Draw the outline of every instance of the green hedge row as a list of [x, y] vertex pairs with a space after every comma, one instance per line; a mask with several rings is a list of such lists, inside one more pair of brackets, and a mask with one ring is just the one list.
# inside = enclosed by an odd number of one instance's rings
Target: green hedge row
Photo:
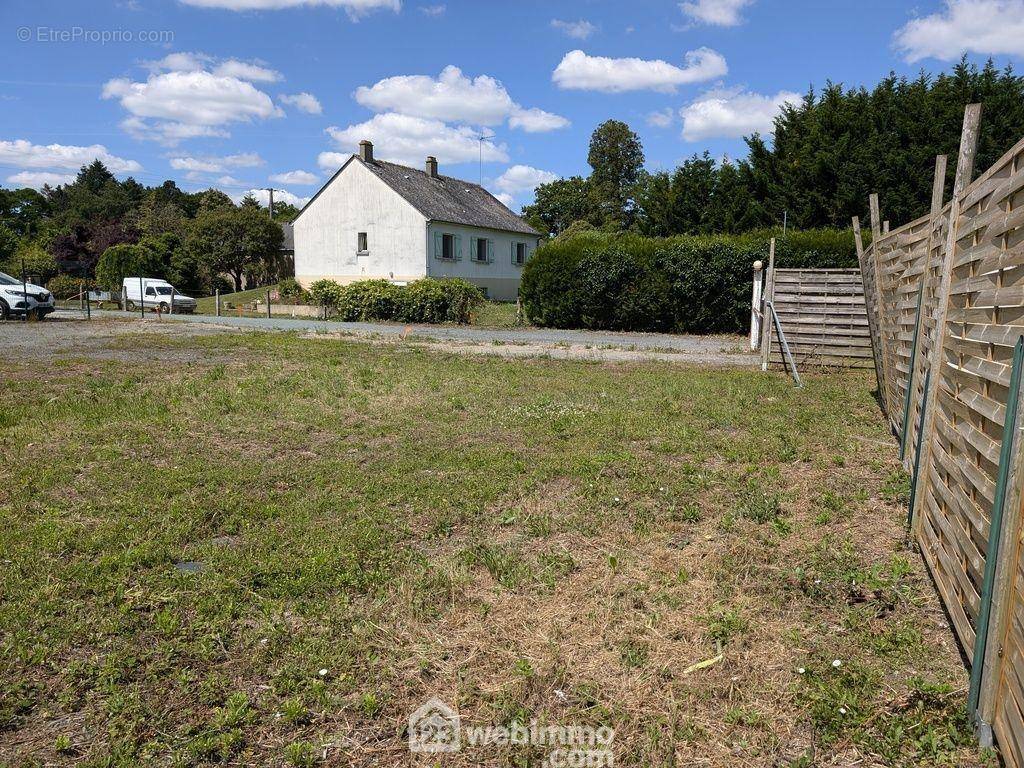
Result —
[[749, 326], [752, 266], [757, 259], [767, 262], [770, 236], [776, 236], [776, 266], [783, 268], [856, 268], [857, 260], [852, 233], [829, 230], [813, 230], [787, 233], [755, 232], [744, 235], [658, 238], [588, 232], [546, 242], [525, 266], [520, 289], [525, 311], [530, 320], [540, 326], [630, 331], [664, 331], [698, 333], [741, 333]]
[[442, 323], [470, 323], [473, 312], [483, 304], [484, 298], [479, 288], [465, 280], [425, 278], [402, 286], [383, 280], [365, 280], [342, 285], [330, 280], [315, 281], [310, 287], [309, 294], [314, 304], [328, 308], [339, 319], [345, 321], [392, 320], [405, 322]]

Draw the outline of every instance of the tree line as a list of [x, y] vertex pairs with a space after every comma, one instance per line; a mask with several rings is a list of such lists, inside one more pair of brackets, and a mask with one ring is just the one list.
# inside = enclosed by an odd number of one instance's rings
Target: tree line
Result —
[[224, 193], [213, 189], [195, 193], [184, 192], [172, 181], [148, 188], [130, 177], [121, 182], [98, 160], [82, 168], [72, 183], [38, 191], [31, 189], [0, 189], [0, 270], [20, 276], [23, 262], [27, 273], [44, 283], [59, 274], [92, 281], [109, 288], [119, 287], [123, 277], [137, 275], [167, 278], [183, 291], [208, 294], [215, 288], [240, 290], [244, 281], [260, 284], [274, 282], [291, 271], [281, 252], [283, 234], [279, 222], [292, 220], [299, 212], [294, 206], [275, 200], [273, 221], [255, 199], [248, 195], [238, 206]]
[[772, 140], [756, 134], [746, 138], [747, 158], [718, 161], [707, 152], [692, 156], [673, 171], [647, 172], [640, 138], [625, 123], [610, 120], [597, 127], [591, 139], [588, 156], [591, 173], [538, 186], [534, 203], [523, 210], [524, 216], [538, 231], [559, 234], [574, 226], [663, 237], [684, 234], [732, 234], [781, 225], [784, 217], [795, 228], [849, 227], [851, 216], [864, 216], [869, 194], [878, 192], [886, 219], [902, 224], [928, 212], [936, 154], [950, 155], [946, 181], [947, 199], [952, 185], [965, 105], [979, 101], [984, 109], [975, 168], [981, 170], [992, 164], [1024, 135], [1024, 80], [1009, 67], [999, 70], [990, 61], [980, 68], [963, 60], [949, 72], [934, 77], [923, 72], [913, 80], [891, 74], [870, 90], [828, 82], [820, 93], [810, 89], [799, 104], [786, 106], [775, 120]]

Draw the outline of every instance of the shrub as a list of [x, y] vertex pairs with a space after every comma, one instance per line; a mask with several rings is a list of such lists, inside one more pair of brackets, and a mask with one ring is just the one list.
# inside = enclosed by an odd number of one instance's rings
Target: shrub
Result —
[[95, 287], [94, 281], [88, 280], [84, 281], [80, 278], [64, 274], [59, 274], [48, 281], [46, 285], [47, 290], [59, 299], [66, 299], [80, 294], [83, 289], [83, 282], [88, 290]]
[[281, 298], [300, 298], [305, 295], [306, 291], [296, 279], [291, 277], [281, 279], [278, 285], [278, 293]]
[[642, 331], [669, 330], [683, 332], [743, 332], [748, 321], [753, 261], [767, 259], [769, 238], [777, 236], [776, 263], [777, 267], [846, 268], [857, 267], [852, 233], [833, 230], [790, 231], [785, 237], [767, 230], [736, 236], [646, 238], [627, 233], [612, 234], [584, 229], [571, 236], [560, 236], [542, 246], [524, 268], [520, 291], [527, 316], [533, 323], [543, 326]]
[[386, 320], [396, 318], [401, 301], [402, 288], [384, 280], [363, 280], [351, 283], [342, 288], [339, 301], [335, 308], [338, 312], [341, 320], [346, 321]]
[[398, 319], [408, 322], [442, 323], [447, 322], [465, 324], [471, 321], [473, 311], [480, 307], [484, 301], [481, 291], [474, 285], [464, 280], [456, 278], [448, 279], [424, 278], [410, 284], [403, 289]]
[[334, 310], [338, 319], [345, 321], [390, 320], [435, 323], [469, 323], [473, 313], [483, 302], [483, 296], [478, 288], [465, 280], [425, 278], [402, 287], [383, 280], [357, 281], [344, 286], [330, 280], [318, 280], [311, 285], [309, 295], [314, 304]]
[[341, 300], [343, 287], [333, 280], [322, 279], [312, 283], [309, 292], [311, 300], [315, 305], [331, 309], [337, 308]]

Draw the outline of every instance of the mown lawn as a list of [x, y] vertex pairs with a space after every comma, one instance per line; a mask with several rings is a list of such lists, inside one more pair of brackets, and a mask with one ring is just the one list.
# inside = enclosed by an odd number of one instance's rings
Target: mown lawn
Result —
[[865, 374], [809, 375], [799, 391], [780, 373], [449, 356], [428, 350], [279, 335], [112, 338], [103, 353], [44, 366], [34, 360], [9, 360], [0, 399], [0, 509], [0, 764], [542, 765], [543, 749], [493, 746], [467, 748], [455, 755], [412, 759], [404, 742], [408, 714], [433, 695], [457, 706], [465, 722], [483, 725], [517, 722], [611, 726], [618, 766], [983, 765], [964, 715], [966, 674], [919, 557], [902, 543], [906, 483]]

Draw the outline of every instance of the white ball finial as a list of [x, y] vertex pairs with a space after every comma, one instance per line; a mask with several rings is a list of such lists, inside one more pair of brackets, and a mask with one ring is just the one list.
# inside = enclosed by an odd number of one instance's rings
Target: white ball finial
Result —
[[761, 271], [763, 268], [763, 262], [760, 260], [758, 260], [753, 263], [753, 267], [754, 271]]

